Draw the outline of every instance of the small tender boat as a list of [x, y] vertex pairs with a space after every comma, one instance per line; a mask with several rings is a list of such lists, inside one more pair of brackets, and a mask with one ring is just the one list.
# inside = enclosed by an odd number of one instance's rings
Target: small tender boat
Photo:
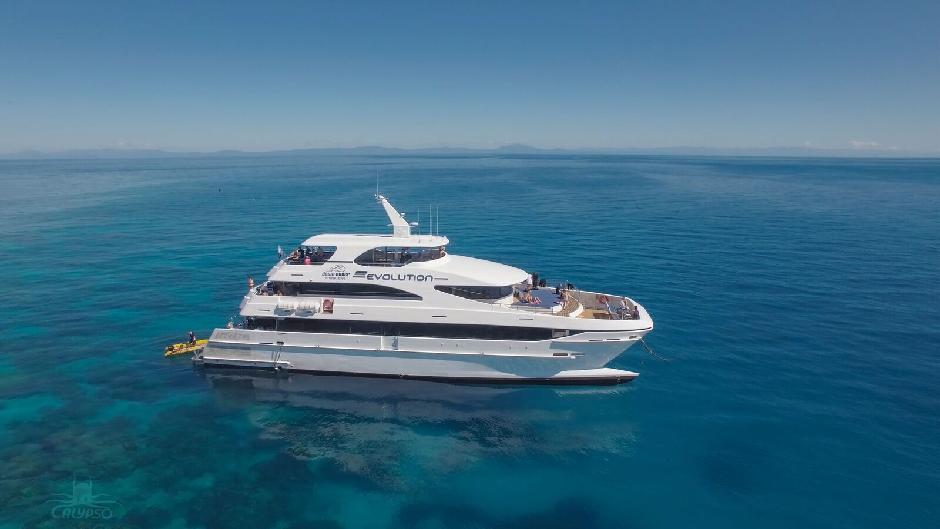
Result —
[[198, 340], [193, 344], [187, 342], [172, 344], [166, 347], [164, 356], [167, 357], [178, 355], [195, 353], [202, 350], [208, 342], [208, 339], [201, 339], [203, 340]]

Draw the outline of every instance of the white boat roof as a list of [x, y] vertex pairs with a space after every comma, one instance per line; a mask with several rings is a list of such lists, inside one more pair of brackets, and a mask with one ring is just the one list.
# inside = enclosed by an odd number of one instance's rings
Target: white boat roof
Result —
[[335, 234], [328, 233], [312, 236], [303, 242], [303, 246], [335, 246], [339, 248], [346, 248], [351, 247], [368, 249], [385, 246], [396, 247], [434, 247], [445, 246], [449, 244], [449, 240], [446, 236], [432, 235], [410, 235], [402, 237], [389, 234]]
[[431, 261], [426, 264], [429, 269], [438, 268], [447, 273], [450, 285], [485, 285], [502, 286], [520, 283], [530, 278], [530, 274], [522, 269], [503, 264], [476, 258], [456, 255], [449, 255], [439, 261]]

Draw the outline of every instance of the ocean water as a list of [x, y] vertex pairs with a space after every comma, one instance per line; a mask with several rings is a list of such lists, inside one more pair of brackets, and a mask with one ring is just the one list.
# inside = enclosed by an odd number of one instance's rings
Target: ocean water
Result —
[[[248, 156], [136, 160], [0, 160], [0, 263], [6, 296], [0, 312], [0, 528], [258, 528], [649, 528], [938, 527], [940, 516], [940, 161], [586, 156]], [[669, 363], [632, 348], [612, 365], [642, 373], [634, 383], [612, 388], [462, 386], [435, 383], [198, 370], [185, 358], [164, 359], [161, 348], [192, 329], [203, 337], [235, 313], [248, 273], [261, 278], [275, 259], [276, 244], [289, 247], [316, 232], [386, 231], [386, 219], [371, 198], [378, 169], [382, 191], [413, 220], [432, 203], [440, 208], [440, 232], [452, 238], [451, 252], [498, 260], [588, 288], [630, 295], [649, 308], [657, 327], [647, 340]]]

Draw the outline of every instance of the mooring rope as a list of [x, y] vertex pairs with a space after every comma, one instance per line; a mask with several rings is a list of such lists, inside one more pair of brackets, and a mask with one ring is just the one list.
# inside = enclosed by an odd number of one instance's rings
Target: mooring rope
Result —
[[671, 362], [672, 360], [662, 356], [655, 352], [645, 341], [642, 337], [638, 339], [639, 341], [648, 353], [655, 358], [665, 362]]

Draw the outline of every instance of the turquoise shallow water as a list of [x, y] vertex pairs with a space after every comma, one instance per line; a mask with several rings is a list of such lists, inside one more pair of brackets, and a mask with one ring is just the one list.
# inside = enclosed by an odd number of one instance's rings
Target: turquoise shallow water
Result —
[[[703, 527], [935, 527], [940, 519], [940, 358], [940, 160], [827, 160], [593, 156], [343, 157], [249, 157], [0, 162], [0, 258], [7, 301], [0, 306], [0, 527], [278, 528], [511, 527], [620, 528]], [[632, 295], [647, 307], [658, 325], [648, 342], [672, 362], [660, 362], [633, 348], [612, 365], [642, 373], [634, 384], [609, 389], [468, 387], [431, 383], [198, 371], [185, 358], [163, 359], [161, 348], [192, 328], [203, 336], [235, 312], [247, 272], [261, 278], [275, 258], [274, 249], [323, 231], [385, 231], [385, 218], [371, 199], [376, 168], [382, 173], [382, 191], [413, 218], [432, 201], [440, 207], [440, 230], [452, 239], [451, 251], [505, 262], [583, 286]], [[109, 519], [76, 521], [55, 508], [77, 498], [108, 508]], [[90, 481], [97, 499], [71, 493], [74, 479], [81, 493]]]

